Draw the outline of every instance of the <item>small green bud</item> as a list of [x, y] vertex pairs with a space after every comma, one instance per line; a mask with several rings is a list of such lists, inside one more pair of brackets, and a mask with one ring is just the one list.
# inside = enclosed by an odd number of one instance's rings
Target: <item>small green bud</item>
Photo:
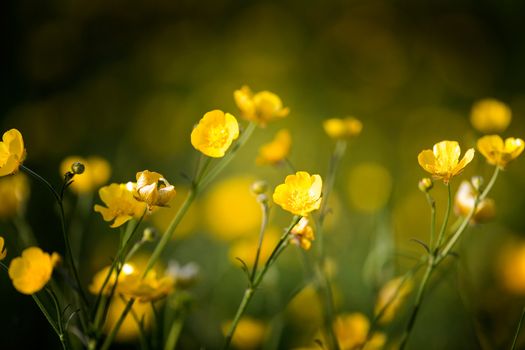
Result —
[[424, 178], [419, 181], [418, 186], [419, 190], [423, 192], [423, 193], [427, 193], [429, 191], [433, 188], [433, 181], [429, 178]]
[[152, 227], [146, 227], [143, 232], [142, 241], [147, 242], [152, 242], [156, 240], [158, 235], [157, 230]]
[[482, 187], [484, 183], [484, 180], [482, 176], [473, 176], [471, 180], [472, 186], [479, 192], [481, 192]]
[[251, 190], [255, 195], [259, 195], [263, 194], [267, 191], [268, 187], [268, 186], [267, 182], [263, 180], [258, 180], [260, 181], [255, 181], [251, 186]]
[[74, 162], [71, 166], [71, 170], [73, 174], [78, 175], [83, 174], [85, 170], [85, 166], [80, 162]]

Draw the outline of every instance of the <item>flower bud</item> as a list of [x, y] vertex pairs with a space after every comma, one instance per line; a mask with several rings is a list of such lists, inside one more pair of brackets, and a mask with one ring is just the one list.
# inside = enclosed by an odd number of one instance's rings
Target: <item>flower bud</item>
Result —
[[473, 176], [471, 180], [471, 182], [473, 186], [476, 190], [476, 191], [481, 192], [482, 187], [484, 183], [484, 180], [482, 176]]
[[424, 178], [420, 180], [418, 184], [418, 187], [421, 192], [426, 193], [432, 189], [433, 187], [433, 181], [429, 178]]
[[73, 174], [79, 175], [83, 173], [84, 173], [85, 169], [85, 165], [80, 162], [74, 162], [71, 166], [71, 170]]
[[263, 194], [267, 191], [268, 187], [268, 185], [266, 181], [262, 180], [257, 180], [259, 181], [255, 181], [251, 186], [251, 190], [255, 195], [259, 195]]
[[142, 239], [143, 242], [152, 242], [156, 240], [158, 236], [158, 233], [156, 229], [152, 227], [148, 227], [144, 229]]

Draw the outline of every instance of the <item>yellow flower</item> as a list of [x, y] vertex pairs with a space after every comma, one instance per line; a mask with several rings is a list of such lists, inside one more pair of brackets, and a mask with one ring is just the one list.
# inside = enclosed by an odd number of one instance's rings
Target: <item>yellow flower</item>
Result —
[[158, 276], [156, 270], [150, 270], [144, 278], [140, 271], [133, 270], [126, 274], [119, 281], [117, 288], [118, 293], [122, 294], [127, 297], [136, 299], [140, 302], [149, 302], [158, 300], [164, 298], [173, 291], [175, 283], [175, 279], [169, 275]]
[[8, 272], [15, 288], [21, 293], [29, 295], [33, 294], [41, 290], [48, 282], [51, 278], [53, 269], [60, 261], [60, 257], [57, 253], [47, 254], [37, 247], [29, 247], [23, 251], [21, 257], [16, 258], [11, 261]]
[[97, 189], [109, 180], [111, 173], [111, 168], [109, 163], [104, 158], [96, 156], [93, 156], [86, 158], [75, 156], [70, 156], [63, 160], [60, 166], [60, 172], [62, 176], [71, 170], [71, 165], [76, 162], [81, 162], [85, 167], [83, 174], [76, 174], [73, 179], [73, 181], [69, 187], [76, 193], [79, 194], [89, 193]]
[[[258, 236], [251, 237], [239, 240], [232, 245], [229, 251], [229, 258], [232, 263], [237, 266], [239, 265], [238, 259], [241, 259], [249, 268], [253, 267], [255, 259], [255, 253], [257, 250], [259, 238]], [[259, 262], [266, 262], [278, 241], [278, 230], [274, 228], [269, 228], [265, 233], [264, 239], [261, 248]]]
[[285, 117], [289, 114], [289, 108], [284, 108], [281, 99], [274, 93], [267, 91], [263, 91], [253, 94], [248, 86], [243, 86], [242, 88], [234, 92], [234, 98], [238, 108], [239, 108], [244, 119], [258, 123], [260, 126], [264, 127], [268, 122]]
[[[370, 326], [370, 323], [366, 316], [360, 313], [352, 313], [348, 314], [343, 314], [338, 316], [334, 322], [333, 326], [334, 332], [339, 344], [339, 348], [342, 350], [352, 350], [364, 343], [366, 339]], [[382, 333], [376, 332], [364, 348], [366, 350], [370, 350], [381, 349], [384, 345], [386, 341], [386, 336]]]
[[525, 295], [525, 241], [521, 240], [521, 241], [510, 242], [504, 245], [504, 246], [499, 254], [496, 276], [498, 276], [504, 288], [510, 292], [519, 295]]
[[[115, 339], [116, 342], [130, 342], [137, 339], [140, 335], [140, 329], [134, 317], [134, 314], [138, 320], [143, 320], [145, 329], [148, 330], [151, 326], [153, 318], [153, 313], [151, 305], [148, 303], [141, 303], [135, 302], [132, 307], [131, 311], [126, 316], [120, 327]], [[113, 328], [118, 321], [128, 303], [118, 296], [117, 296], [112, 299], [109, 307], [106, 321], [104, 325], [104, 333], [108, 334]]]
[[442, 179], [447, 184], [451, 178], [461, 173], [465, 166], [472, 161], [475, 152], [472, 148], [467, 151], [461, 161], [459, 161], [461, 150], [459, 144], [454, 141], [442, 141], [434, 145], [433, 150], [425, 150], [419, 153], [418, 158], [418, 162], [423, 169], [432, 174], [435, 179]]
[[[470, 212], [474, 206], [475, 202], [475, 196], [477, 195], [477, 191], [469, 181], [463, 181], [457, 191], [454, 200], [454, 208], [456, 215], [466, 217]], [[476, 211], [471, 219], [473, 223], [479, 223], [491, 220], [495, 215], [495, 204], [493, 199], [485, 198], [480, 202], [478, 203]]]
[[[266, 323], [248, 316], [245, 316], [240, 319], [235, 332], [231, 341], [234, 348], [241, 350], [252, 350], [260, 348], [267, 334], [267, 327]], [[231, 324], [231, 321], [224, 323], [222, 327], [224, 335], [226, 334]]]
[[21, 133], [16, 129], [11, 129], [3, 134], [2, 140], [0, 143], [0, 176], [3, 176], [15, 173], [23, 162], [26, 156], [26, 151], [24, 147], [23, 139]]
[[524, 150], [525, 144], [523, 140], [519, 138], [507, 138], [504, 142], [501, 137], [497, 135], [490, 135], [480, 138], [477, 142], [477, 147], [479, 151], [486, 159], [488, 163], [495, 165], [501, 168], [505, 168], [509, 162], [518, 157], [522, 152]]
[[384, 309], [382, 316], [379, 321], [380, 323], [384, 324], [392, 321], [396, 313], [402, 305], [412, 290], [413, 284], [411, 280], [405, 280], [404, 282], [402, 277], [396, 277], [385, 284], [379, 292], [375, 307], [375, 314], [377, 315]]
[[285, 129], [281, 129], [283, 130], [278, 131], [274, 139], [270, 142], [260, 147], [258, 156], [256, 160], [256, 164], [263, 165], [267, 164], [272, 165], [276, 165], [284, 161], [288, 156], [290, 151], [291, 145], [291, 137], [289, 131]]
[[328, 119], [323, 122], [323, 126], [326, 133], [330, 138], [336, 139], [340, 139], [351, 138], [357, 136], [361, 133], [362, 129], [362, 123], [357, 119], [353, 117], [348, 117], [343, 119], [338, 118], [334, 118]]
[[273, 199], [275, 203], [279, 205], [285, 210], [300, 216], [306, 216], [313, 211], [319, 209], [321, 203], [322, 187], [322, 178], [318, 175], [310, 175], [308, 172], [300, 171], [293, 175], [286, 176], [285, 183], [277, 186], [273, 194]]
[[[98, 294], [101, 290], [105, 280], [110, 270], [110, 266], [106, 266], [95, 274], [90, 285], [88, 286], [88, 290], [93, 294]], [[102, 292], [105, 296], [110, 294], [116, 279], [116, 272], [114, 269], [106, 284]], [[127, 275], [131, 274], [136, 272], [135, 266], [129, 263], [125, 263], [119, 276], [119, 280]]]
[[29, 184], [26, 175], [22, 173], [18, 173], [8, 177], [0, 178], [0, 218], [6, 219], [19, 214], [22, 212], [29, 195]]
[[2, 260], [6, 257], [7, 253], [7, 249], [5, 247], [5, 243], [4, 238], [0, 236], [0, 260]]
[[169, 183], [161, 174], [145, 170], [136, 174], [137, 184], [135, 193], [136, 199], [147, 204], [149, 208], [156, 206], [167, 206], [171, 199], [175, 196], [176, 192], [174, 186], [170, 185]]
[[498, 133], [502, 132], [507, 128], [511, 121], [511, 109], [504, 103], [495, 99], [484, 99], [475, 103], [472, 108], [470, 119], [473, 127], [482, 133], [486, 134], [493, 133]]
[[146, 207], [145, 203], [136, 200], [133, 195], [134, 187], [135, 187], [133, 183], [123, 184], [113, 184], [102, 187], [99, 191], [100, 197], [107, 207], [104, 207], [100, 205], [95, 205], [94, 210], [102, 215], [105, 221], [114, 221], [111, 227], [115, 228], [125, 223], [134, 217], [137, 218], [141, 217], [144, 213]]
[[309, 250], [314, 239], [314, 233], [313, 228], [309, 225], [309, 221], [306, 217], [302, 217], [298, 223], [292, 228], [291, 233], [291, 242], [299, 246], [305, 250]]
[[206, 155], [210, 157], [218, 158], [223, 157], [233, 141], [239, 137], [239, 127], [236, 118], [232, 115], [219, 110], [214, 110], [206, 113], [193, 130], [191, 134], [191, 142], [194, 148]]

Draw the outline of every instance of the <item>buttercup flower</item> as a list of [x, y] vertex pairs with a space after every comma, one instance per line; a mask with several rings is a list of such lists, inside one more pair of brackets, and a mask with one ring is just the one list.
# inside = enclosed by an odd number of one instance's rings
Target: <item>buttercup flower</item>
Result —
[[306, 217], [302, 217], [298, 223], [292, 228], [291, 233], [291, 242], [299, 246], [305, 250], [309, 250], [314, 239], [314, 233], [313, 228], [309, 225], [309, 221]]
[[[477, 193], [477, 191], [469, 181], [463, 181], [457, 191], [454, 200], [454, 208], [456, 215], [466, 217], [470, 212], [474, 206]], [[480, 202], [478, 203], [476, 211], [471, 219], [473, 223], [479, 223], [488, 221], [495, 217], [495, 204], [493, 199], [485, 198]]]
[[[334, 322], [333, 329], [341, 350], [352, 350], [362, 345], [365, 341], [370, 327], [370, 323], [366, 316], [360, 313], [351, 313], [349, 314], [343, 314], [338, 316]], [[386, 341], [386, 337], [383, 333], [375, 332], [371, 339], [363, 349], [370, 350], [381, 349], [384, 345]]]
[[459, 144], [454, 141], [442, 141], [434, 145], [433, 150], [425, 150], [419, 153], [418, 158], [418, 162], [423, 169], [432, 174], [435, 179], [442, 179], [446, 185], [451, 178], [461, 173], [465, 166], [472, 161], [475, 152], [472, 148], [467, 151], [462, 159], [459, 161], [461, 150]]
[[238, 108], [240, 109], [242, 117], [247, 120], [255, 122], [264, 127], [268, 122], [285, 117], [289, 114], [289, 108], [284, 108], [281, 99], [275, 94], [268, 91], [263, 91], [253, 94], [248, 86], [243, 86], [242, 88], [234, 92], [234, 98]]
[[12, 174], [18, 171], [19, 167], [23, 162], [26, 156], [26, 151], [24, 147], [23, 139], [21, 133], [16, 129], [11, 129], [3, 134], [2, 140], [0, 143], [0, 176], [4, 176]]
[[56, 253], [49, 254], [44, 252], [39, 247], [29, 247], [23, 251], [21, 256], [16, 258], [11, 261], [8, 272], [15, 288], [21, 293], [29, 295], [33, 294], [41, 290], [48, 282], [51, 278], [53, 269], [60, 261], [60, 256]]
[[[235, 332], [231, 341], [233, 346], [237, 349], [242, 350], [254, 350], [259, 348], [262, 344], [266, 335], [267, 329], [267, 324], [261, 321], [248, 316], [243, 316], [237, 325], [237, 331]], [[231, 323], [231, 322], [225, 322], [222, 327], [224, 335], [227, 333]]]
[[7, 253], [7, 251], [4, 245], [5, 243], [4, 238], [0, 236], [0, 260], [2, 260], [6, 257]]
[[404, 282], [402, 277], [396, 277], [385, 284], [379, 292], [375, 307], [375, 314], [377, 315], [384, 309], [383, 313], [379, 321], [383, 324], [387, 323], [394, 319], [395, 315], [413, 289], [413, 284], [411, 280], [405, 280]]
[[219, 110], [214, 110], [206, 113], [193, 130], [191, 134], [191, 142], [194, 148], [206, 155], [210, 157], [218, 158], [223, 157], [233, 141], [239, 137], [239, 127], [236, 118], [232, 115]]
[[477, 143], [477, 147], [479, 151], [486, 159], [488, 163], [495, 165], [501, 168], [505, 168], [509, 162], [515, 159], [523, 152], [525, 145], [524, 141], [519, 138], [507, 138], [504, 142], [501, 137], [497, 135], [488, 135], [490, 136], [485, 136], [479, 139]]
[[274, 139], [270, 142], [261, 146], [259, 150], [259, 154], [255, 162], [260, 165], [266, 165], [264, 164], [274, 165], [278, 164], [284, 161], [288, 156], [290, 151], [291, 145], [291, 137], [289, 131], [285, 129], [281, 129], [283, 130], [278, 131]]
[[175, 196], [176, 192], [174, 186], [170, 185], [168, 181], [160, 174], [156, 172], [152, 172], [145, 170], [136, 174], [137, 183], [135, 193], [135, 198], [138, 200], [147, 204], [149, 208], [156, 206], [167, 206], [171, 199]]
[[310, 175], [308, 172], [300, 171], [293, 175], [286, 176], [285, 183], [277, 186], [273, 194], [273, 201], [285, 210], [300, 216], [306, 216], [313, 211], [319, 209], [321, 203], [322, 187], [322, 178], [318, 175]]
[[476, 129], [480, 132], [485, 134], [502, 132], [507, 128], [511, 121], [511, 116], [512, 114], [510, 108], [504, 103], [495, 99], [484, 99], [475, 103], [472, 108], [470, 119], [473, 126]]
[[[151, 305], [148, 303], [135, 302], [132, 307], [131, 312], [128, 313], [124, 319], [115, 338], [115, 342], [129, 343], [130, 342], [138, 339], [141, 335], [141, 331], [137, 324], [136, 319], [143, 321], [143, 326], [146, 331], [150, 330], [154, 317]], [[128, 302], [123, 300], [120, 296], [115, 296], [112, 300], [109, 307], [106, 321], [105, 321], [103, 330], [105, 334], [109, 334], [120, 318]]]
[[100, 205], [95, 205], [94, 210], [102, 215], [104, 220], [109, 222], [113, 221], [112, 227], [114, 228], [122, 225], [134, 217], [138, 218], [142, 216], [146, 207], [145, 203], [137, 201], [134, 197], [134, 184], [129, 183], [127, 184], [113, 184], [100, 188], [99, 193], [100, 197], [107, 207], [104, 207]]
[[109, 163], [103, 157], [93, 156], [86, 158], [75, 156], [66, 157], [61, 163], [60, 168], [60, 174], [63, 175], [72, 170], [71, 168], [74, 163], [78, 162], [84, 165], [84, 172], [80, 174], [76, 174], [73, 178], [73, 181], [69, 187], [73, 191], [78, 194], [89, 193], [97, 189], [109, 180], [111, 173], [111, 168]]
[[29, 184], [26, 175], [22, 173], [18, 173], [8, 177], [0, 178], [0, 218], [6, 219], [10, 218], [22, 212], [29, 195]]
[[156, 270], [150, 270], [143, 279], [141, 272], [134, 270], [132, 270], [121, 279], [119, 279], [119, 284], [116, 286], [119, 293], [127, 297], [136, 299], [140, 302], [149, 302], [158, 300], [165, 297], [173, 291], [175, 283], [175, 279], [170, 275], [158, 276]]
[[351, 138], [357, 136], [361, 133], [362, 129], [362, 123], [356, 118], [352, 117], [348, 117], [343, 119], [338, 118], [334, 118], [328, 119], [323, 122], [323, 127], [326, 133], [330, 138], [337, 139]]

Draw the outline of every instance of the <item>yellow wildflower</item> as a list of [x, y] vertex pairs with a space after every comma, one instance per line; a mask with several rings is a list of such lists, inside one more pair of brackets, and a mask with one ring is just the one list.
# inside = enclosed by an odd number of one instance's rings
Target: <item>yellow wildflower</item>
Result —
[[[98, 294], [101, 290], [105, 280], [110, 270], [110, 266], [106, 266], [95, 274], [90, 285], [88, 286], [88, 290], [93, 294]], [[106, 295], [110, 294], [116, 279], [116, 271], [117, 270], [113, 269], [112, 273], [107, 282], [102, 294]], [[125, 278], [125, 276], [136, 272], [135, 270], [135, 266], [129, 263], [125, 263], [122, 268], [119, 278]]]
[[10, 175], [18, 171], [18, 169], [23, 162], [26, 156], [26, 151], [24, 147], [24, 142], [21, 133], [16, 129], [11, 129], [3, 134], [2, 139], [0, 143], [0, 176]]
[[239, 132], [239, 127], [236, 118], [232, 115], [219, 110], [214, 110], [206, 113], [193, 130], [191, 134], [191, 142], [194, 148], [206, 155], [210, 157], [218, 158], [223, 157], [233, 141], [238, 138]]
[[307, 217], [302, 217], [298, 223], [292, 228], [291, 233], [291, 242], [299, 246], [305, 250], [309, 250], [314, 239], [314, 233], [313, 228], [309, 225], [309, 221]]
[[[231, 247], [228, 254], [231, 262], [235, 265], [239, 265], [238, 259], [241, 259], [249, 268], [253, 267], [255, 259], [255, 253], [257, 250], [259, 238], [258, 236], [254, 236], [236, 241]], [[266, 262], [278, 241], [278, 230], [275, 228], [269, 228], [265, 233], [264, 239], [261, 248], [259, 262]]]
[[175, 196], [176, 192], [174, 186], [170, 185], [169, 183], [161, 174], [145, 170], [136, 174], [137, 183], [135, 192], [135, 196], [139, 201], [144, 202], [151, 208], [154, 206], [167, 206], [171, 199]]
[[18, 173], [8, 177], [0, 178], [0, 218], [9, 218], [21, 213], [22, 212], [29, 195], [29, 184], [26, 175], [22, 173]]
[[146, 207], [145, 203], [137, 201], [133, 195], [135, 185], [131, 183], [125, 184], [114, 184], [102, 187], [99, 191], [100, 197], [107, 207], [104, 207], [100, 205], [95, 205], [94, 210], [102, 215], [105, 221], [114, 221], [111, 227], [115, 228], [125, 223], [134, 217], [137, 218], [141, 217], [144, 213]]
[[319, 209], [321, 203], [322, 187], [322, 178], [318, 175], [310, 175], [308, 172], [300, 171], [293, 175], [287, 176], [284, 184], [281, 184], [276, 187], [273, 194], [273, 199], [275, 203], [279, 205], [285, 210], [300, 216], [306, 216], [313, 211]]
[[387, 323], [393, 320], [395, 315], [413, 289], [413, 284], [411, 280], [403, 280], [403, 277], [396, 277], [385, 284], [379, 292], [375, 307], [375, 314], [378, 315], [384, 308], [384, 310], [379, 322], [383, 324]]
[[278, 131], [274, 139], [270, 142], [261, 146], [259, 150], [259, 154], [256, 160], [256, 164], [263, 165], [267, 164], [272, 165], [276, 165], [284, 161], [288, 156], [290, 152], [291, 144], [291, 137], [289, 131], [284, 129]]
[[158, 300], [165, 297], [172, 292], [174, 288], [175, 280], [172, 276], [166, 275], [158, 276], [156, 270], [150, 270], [143, 278], [141, 272], [133, 270], [123, 276], [119, 281], [117, 288], [118, 293], [122, 294], [127, 297], [136, 299], [140, 302], [149, 302]]
[[337, 118], [332, 118], [328, 119], [323, 122], [323, 127], [326, 133], [330, 138], [335, 139], [340, 139], [351, 138], [357, 136], [361, 133], [362, 129], [362, 123], [356, 118], [352, 117], [348, 117], [343, 119]]
[[93, 156], [86, 158], [75, 156], [70, 156], [63, 160], [60, 166], [60, 172], [62, 176], [71, 170], [71, 166], [76, 162], [79, 162], [85, 166], [84, 172], [81, 174], [76, 174], [73, 179], [73, 181], [69, 187], [73, 191], [78, 194], [89, 193], [97, 189], [109, 180], [111, 173], [111, 168], [109, 163], [103, 157]]
[[[338, 341], [339, 347], [342, 350], [351, 350], [357, 348], [365, 342], [370, 327], [370, 323], [367, 317], [360, 313], [352, 313], [348, 314], [343, 314], [338, 316], [334, 322], [333, 327], [335, 335]], [[370, 350], [381, 349], [384, 345], [386, 341], [386, 337], [383, 333], [375, 332], [371, 339], [363, 349]]]
[[[472, 185], [469, 181], [463, 181], [457, 191], [454, 200], [454, 208], [456, 215], [466, 217], [470, 212], [474, 206], [475, 202], [475, 198], [477, 194], [477, 190]], [[495, 215], [495, 204], [493, 199], [485, 198], [480, 202], [478, 203], [476, 211], [472, 218], [472, 223], [479, 223], [491, 220]]]
[[433, 150], [425, 150], [419, 153], [418, 158], [418, 162], [423, 169], [432, 174], [435, 179], [442, 179], [446, 185], [451, 178], [461, 173], [465, 166], [472, 161], [475, 152], [472, 148], [467, 151], [462, 159], [459, 161], [461, 150], [459, 144], [454, 141], [442, 141], [434, 145]]
[[505, 289], [517, 295], [525, 295], [525, 241], [521, 240], [521, 241], [510, 242], [505, 245], [499, 254], [496, 274], [500, 279], [500, 281]]
[[53, 269], [60, 260], [60, 256], [56, 253], [48, 254], [44, 252], [38, 247], [29, 247], [23, 251], [21, 256], [16, 258], [11, 261], [8, 272], [15, 288], [21, 293], [29, 295], [33, 294], [41, 290], [48, 282], [51, 278]]
[[275, 94], [268, 91], [263, 91], [253, 94], [248, 86], [243, 86], [242, 88], [234, 92], [234, 98], [238, 108], [240, 109], [242, 117], [247, 120], [255, 122], [264, 127], [268, 122], [285, 117], [289, 114], [289, 108], [284, 108], [281, 99]]
[[522, 152], [524, 150], [525, 144], [523, 140], [519, 138], [507, 138], [504, 142], [501, 137], [497, 135], [490, 135], [480, 138], [477, 142], [477, 147], [480, 153], [486, 158], [487, 162], [503, 169], [507, 166], [508, 163], [518, 157]]
[[[258, 349], [262, 344], [266, 336], [268, 327], [266, 323], [248, 316], [244, 316], [239, 321], [231, 342], [234, 348], [241, 350], [251, 350]], [[225, 335], [231, 326], [231, 321], [224, 323], [222, 328]]]
[[5, 247], [5, 243], [4, 238], [0, 236], [0, 260], [2, 260], [6, 257], [7, 253], [7, 249]]
[[504, 103], [495, 99], [484, 99], [475, 103], [472, 108], [470, 118], [473, 127], [480, 132], [485, 134], [502, 132], [507, 128], [511, 121], [512, 114], [510, 108]]
[[[135, 302], [132, 307], [131, 311], [126, 316], [120, 327], [115, 339], [116, 342], [130, 342], [137, 339], [140, 335], [140, 329], [134, 317], [135, 315], [138, 320], [143, 320], [143, 326], [147, 331], [151, 326], [153, 318], [153, 313], [151, 305], [148, 303], [141, 303]], [[109, 307], [107, 318], [104, 324], [104, 333], [108, 334], [113, 328], [118, 321], [126, 306], [127, 302], [123, 300], [119, 296], [115, 296], [112, 300]]]

